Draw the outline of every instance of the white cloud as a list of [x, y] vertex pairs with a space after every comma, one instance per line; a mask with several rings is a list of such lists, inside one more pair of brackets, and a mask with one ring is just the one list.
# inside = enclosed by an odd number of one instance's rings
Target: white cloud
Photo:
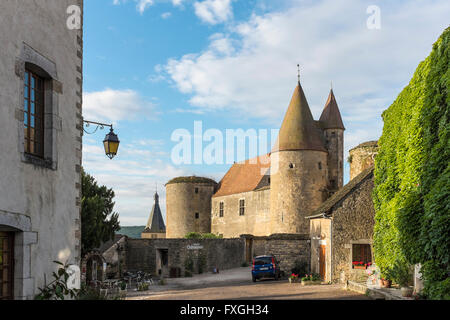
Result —
[[202, 21], [213, 25], [225, 22], [232, 18], [233, 16], [231, 0], [207, 0], [200, 2], [194, 2], [195, 13]]
[[[134, 0], [135, 3], [136, 1], [136, 8], [139, 13], [142, 14], [146, 11], [145, 10], [152, 6], [154, 3], [154, 1], [152, 0]], [[128, 0], [113, 0], [113, 5], [117, 5], [124, 4], [128, 2]]]
[[146, 100], [135, 91], [130, 89], [124, 90], [114, 90], [109, 88], [102, 91], [84, 93], [83, 98], [83, 115], [87, 120], [98, 121], [109, 120], [113, 122], [121, 120], [131, 120], [139, 118], [154, 119], [155, 117], [155, 108], [154, 104]]
[[161, 14], [161, 18], [166, 19], [167, 19], [172, 15], [171, 12], [166, 12]]
[[[382, 110], [386, 109], [403, 87], [407, 84], [419, 62], [429, 54], [432, 44], [448, 24], [450, 5], [449, 1], [435, 1], [431, 4], [423, 1], [387, 3], [381, 6], [381, 30], [369, 30], [366, 26], [368, 1], [328, 0], [317, 2], [295, 2], [290, 9], [261, 15], [254, 14], [247, 22], [230, 24], [226, 33], [211, 37], [208, 47], [197, 53], [188, 53], [178, 59], [170, 59], [165, 66], [165, 70], [180, 92], [190, 95], [191, 108], [199, 111], [232, 111], [248, 117], [261, 118], [277, 125], [281, 122], [296, 83], [297, 75], [297, 63], [301, 64], [302, 84], [314, 115], [318, 118], [326, 101], [331, 80], [347, 127], [351, 127], [355, 122], [379, 122]], [[196, 5], [204, 4], [204, 21], [216, 22], [221, 19], [211, 13], [211, 6], [206, 7], [206, 1]]]

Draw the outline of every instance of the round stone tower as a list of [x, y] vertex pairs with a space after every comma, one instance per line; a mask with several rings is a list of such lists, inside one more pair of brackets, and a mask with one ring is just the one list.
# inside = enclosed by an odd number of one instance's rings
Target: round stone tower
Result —
[[214, 180], [208, 178], [191, 176], [193, 177], [180, 177], [173, 179], [166, 184], [166, 238], [183, 238], [190, 232], [211, 233], [211, 203], [213, 194], [216, 190], [217, 184]]
[[349, 152], [350, 156], [349, 156], [348, 160], [350, 164], [350, 181], [365, 170], [374, 165], [375, 157], [378, 152], [378, 141], [368, 141], [370, 142], [365, 142], [350, 150]]
[[328, 169], [327, 160], [328, 153], [323, 140], [321, 130], [317, 125], [313, 118], [300, 82], [296, 88], [280, 130], [279, 136], [271, 155], [271, 186], [270, 195], [271, 233], [294, 233], [309, 234], [310, 226], [306, 217], [326, 199], [327, 191], [327, 173]]

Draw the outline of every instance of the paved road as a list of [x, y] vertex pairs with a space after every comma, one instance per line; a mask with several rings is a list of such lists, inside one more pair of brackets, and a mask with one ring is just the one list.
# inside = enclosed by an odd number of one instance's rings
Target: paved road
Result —
[[222, 272], [218, 275], [207, 274], [192, 278], [168, 279], [168, 285], [164, 286], [153, 286], [150, 291], [133, 297], [136, 293], [128, 295], [130, 300], [241, 300], [259, 300], [268, 299], [275, 300], [279, 299], [286, 300], [296, 300], [300, 299], [313, 300], [368, 300], [369, 298], [364, 295], [349, 291], [343, 289], [343, 285], [301, 286], [301, 284], [291, 284], [286, 280], [264, 280], [253, 283], [251, 280], [250, 269], [246, 268], [230, 270]]

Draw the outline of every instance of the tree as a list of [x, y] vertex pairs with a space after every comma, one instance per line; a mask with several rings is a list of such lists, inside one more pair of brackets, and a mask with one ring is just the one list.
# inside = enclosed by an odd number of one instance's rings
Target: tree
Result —
[[109, 189], [105, 186], [99, 186], [93, 177], [82, 170], [82, 185], [81, 218], [82, 239], [81, 250], [83, 256], [93, 249], [98, 247], [105, 242], [113, 239], [116, 231], [120, 230], [119, 219], [118, 213], [113, 213], [114, 204], [113, 199], [115, 195], [113, 190]]
[[375, 185], [373, 197], [375, 209], [374, 248], [375, 261], [380, 268], [382, 275], [388, 274], [398, 263], [407, 264], [422, 264], [422, 274], [425, 284], [424, 292], [427, 297], [433, 299], [450, 299], [450, 293], [450, 115], [450, 97], [448, 93], [450, 86], [450, 28], [447, 28], [435, 44], [431, 53], [418, 67], [412, 79], [389, 108], [383, 113], [384, 127], [379, 143], [380, 147], [375, 166]]

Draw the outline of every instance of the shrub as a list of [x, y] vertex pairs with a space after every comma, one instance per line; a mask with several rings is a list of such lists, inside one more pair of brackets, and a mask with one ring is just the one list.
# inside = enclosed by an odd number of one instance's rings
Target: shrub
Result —
[[309, 271], [308, 264], [305, 262], [300, 260], [296, 260], [294, 264], [294, 266], [291, 270], [292, 273], [302, 275], [309, 273]]

